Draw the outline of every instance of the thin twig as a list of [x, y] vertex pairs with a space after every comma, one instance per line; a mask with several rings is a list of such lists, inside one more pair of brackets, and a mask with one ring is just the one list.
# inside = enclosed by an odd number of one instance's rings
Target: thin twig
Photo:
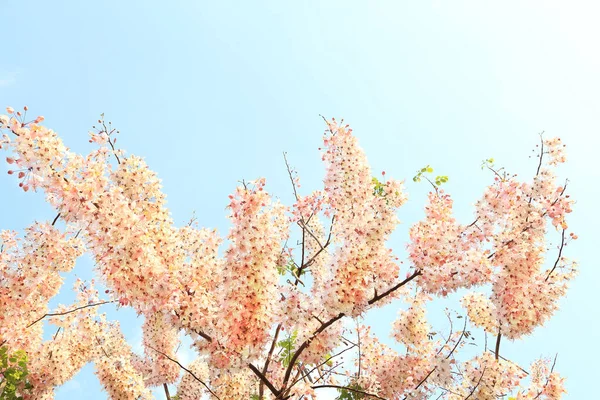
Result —
[[[289, 381], [292, 370], [301, 354], [320, 333], [324, 331], [330, 326], [345, 316], [345, 313], [340, 313], [333, 317], [325, 323], [320, 326], [311, 336], [300, 345], [292, 357], [284, 376], [282, 388], [283, 386], [282, 392], [286, 388]], [[422, 273], [417, 269], [414, 273], [396, 285], [379, 295], [374, 297], [367, 302], [370, 306], [411, 281]]]
[[211, 394], [216, 398], [220, 400], [220, 399], [209, 387], [190, 370], [185, 367], [178, 361], [172, 358], [166, 354], [158, 350], [147, 344], [145, 346], [153, 350], [171, 361], [175, 363], [182, 369], [186, 372], [190, 374], [193, 378], [202, 384], [209, 392]]
[[474, 393], [477, 388], [480, 384], [484, 374], [487, 367], [488, 366], [484, 366], [482, 373], [477, 383], [473, 388], [470, 393], [465, 399], [466, 400], [468, 400]]
[[63, 312], [50, 313], [44, 314], [44, 315], [28, 325], [26, 328], [28, 328], [32, 326], [46, 317], [59, 316], [64, 315], [75, 312], [82, 309], [98, 306], [110, 303], [114, 303], [118, 301], [117, 300], [113, 300], [111, 301], [105, 301], [98, 303], [89, 304], [84, 306], [77, 307], [71, 310]]
[[562, 256], [562, 252], [565, 244], [565, 233], [566, 229], [562, 229], [561, 240], [561, 244], [560, 246], [558, 255], [553, 267], [549, 272], [546, 278], [545, 279], [547, 282], [551, 275], [557, 267], [558, 264]]
[[279, 397], [279, 396], [281, 392], [277, 390], [271, 382], [252, 364], [248, 364], [249, 367], [269, 389], [275, 396], [275, 397]]
[[56, 216], [52, 222], [51, 226], [52, 225], [53, 227], [61, 215], [60, 211]]
[[541, 395], [548, 384], [552, 373], [555, 367], [558, 354], [558, 352], [555, 356], [550, 372], [543, 387], [534, 398], [533, 400], [538, 399]]
[[[277, 327], [266, 359], [265, 362], [262, 373], [264, 375], [266, 375], [271, 358], [277, 342], [278, 336], [282, 327], [282, 326], [281, 322]], [[261, 379], [259, 386], [259, 399], [262, 399], [264, 394], [264, 383]]]

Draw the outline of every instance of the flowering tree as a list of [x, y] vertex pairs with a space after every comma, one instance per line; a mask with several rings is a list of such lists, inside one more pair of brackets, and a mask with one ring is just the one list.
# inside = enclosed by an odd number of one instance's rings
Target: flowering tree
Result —
[[[352, 130], [333, 119], [326, 122], [322, 153], [326, 171], [323, 189], [301, 196], [296, 172], [287, 166], [296, 199], [290, 207], [273, 200], [265, 189], [265, 179], [241, 184], [229, 198], [230, 232], [225, 238], [194, 223], [175, 228], [166, 206], [159, 179], [138, 156], [129, 156], [115, 146], [115, 130], [102, 119], [89, 140], [99, 147], [86, 156], [69, 151], [55, 132], [40, 124], [44, 117], [27, 122], [26, 113], [7, 108], [8, 115], [0, 115], [1, 145], [8, 153], [7, 161], [22, 190], [42, 191], [58, 214], [52, 222], [32, 224], [21, 238], [14, 232], [2, 231], [0, 257], [0, 344], [5, 355], [19, 352], [27, 361], [27, 379], [11, 384], [17, 396], [34, 399], [53, 398], [53, 389], [69, 380], [86, 363], [93, 362], [101, 384], [113, 399], [149, 399], [151, 387], [163, 386], [169, 399], [167, 384], [178, 384], [177, 399], [315, 399], [322, 388], [338, 388], [339, 399], [495, 399], [510, 395], [517, 399], [560, 399], [564, 384], [550, 360], [536, 360], [527, 370], [502, 356], [502, 338], [517, 340], [531, 333], [552, 315], [576, 271], [576, 264], [564, 258], [563, 249], [576, 236], [569, 232], [565, 218], [573, 203], [551, 170], [566, 159], [560, 139], [541, 139], [536, 173], [530, 182], [523, 182], [495, 167], [492, 159], [483, 162], [494, 178], [475, 206], [473, 222], [461, 225], [453, 216], [453, 198], [440, 187], [448, 177], [429, 178], [430, 167], [422, 168], [414, 179], [432, 183], [423, 220], [410, 228], [409, 259], [405, 267], [385, 244], [398, 224], [397, 211], [407, 200], [401, 181], [374, 176]], [[73, 268], [77, 258], [86, 251], [95, 258], [97, 276], [109, 289], [101, 296], [91, 283], [76, 282], [77, 303], [50, 312], [47, 301], [59, 292], [63, 280], [60, 274]], [[126, 342], [116, 322], [107, 321], [98, 309], [110, 301], [144, 314], [143, 336], [144, 354], [135, 354]], [[391, 330], [401, 352], [382, 344], [358, 318], [367, 312], [398, 299], [406, 301]], [[448, 313], [450, 332], [436, 334], [425, 316], [430, 301], [466, 289], [461, 301], [466, 314]], [[180, 331], [190, 336], [200, 356], [189, 365], [180, 364], [175, 353]], [[473, 339], [472, 329], [480, 329], [496, 341], [469, 359], [461, 349]], [[57, 328], [51, 339], [43, 341], [41, 321], [46, 319]], [[560, 241], [556, 251], [547, 247], [546, 236], [555, 232]], [[291, 247], [289, 237], [297, 234], [299, 245]]]

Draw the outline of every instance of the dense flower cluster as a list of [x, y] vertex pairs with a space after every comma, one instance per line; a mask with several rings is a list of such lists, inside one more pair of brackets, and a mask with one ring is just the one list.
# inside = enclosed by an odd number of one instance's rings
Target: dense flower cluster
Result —
[[[116, 150], [112, 131], [91, 132], [89, 141], [99, 147], [84, 156], [70, 151], [55, 132], [41, 125], [43, 116], [26, 123], [22, 114], [8, 107], [8, 115], [0, 115], [1, 147], [7, 149], [9, 170], [24, 191], [42, 191], [59, 214], [53, 223], [34, 223], [20, 239], [15, 232], [0, 232], [0, 345], [28, 353], [32, 390], [25, 398], [52, 399], [54, 388], [68, 381], [85, 364], [92, 361], [104, 390], [114, 399], [151, 399], [150, 387], [177, 383], [179, 398], [261, 399], [318, 398], [318, 388], [329, 387], [392, 399], [426, 399], [433, 395], [446, 399], [497, 399], [513, 392], [518, 399], [558, 400], [565, 391], [562, 379], [546, 359], [534, 362], [528, 379], [521, 367], [499, 356], [500, 338], [518, 339], [532, 332], [552, 316], [577, 269], [563, 254], [564, 246], [577, 235], [567, 233], [567, 217], [573, 202], [550, 168], [565, 161], [564, 146], [559, 139], [543, 140], [537, 174], [528, 184], [489, 166], [496, 178], [475, 206], [475, 221], [461, 225], [453, 215], [453, 199], [436, 183], [429, 194], [424, 219], [410, 228], [409, 267], [406, 271], [386, 243], [399, 222], [396, 213], [407, 200], [401, 181], [373, 176], [364, 153], [348, 125], [328, 120], [322, 155], [326, 171], [323, 188], [305, 196], [296, 192], [300, 181], [292, 176], [296, 201], [289, 209], [266, 193], [264, 178], [240, 185], [229, 199], [231, 229], [225, 239], [214, 230], [198, 228], [192, 221], [185, 227], [174, 227], [158, 177], [141, 158]], [[49, 312], [47, 304], [63, 285], [60, 273], [69, 272], [84, 250], [93, 255], [99, 276], [108, 287], [109, 300], [102, 300], [91, 284], [76, 283], [77, 303]], [[348, 328], [345, 317], [361, 317], [366, 311], [399, 298], [408, 301], [392, 327], [392, 336], [404, 351], [398, 352], [377, 340], [367, 327]], [[461, 300], [467, 317], [459, 330], [450, 320], [450, 333], [435, 332], [425, 313], [431, 300], [458, 290], [476, 287], [485, 291], [467, 293]], [[108, 322], [97, 308], [107, 302], [117, 302], [143, 314], [143, 355], [133, 353], [116, 323]], [[463, 362], [457, 355], [473, 336], [467, 322], [497, 337], [496, 352], [486, 352]], [[189, 335], [201, 356], [182, 370], [177, 363], [176, 351], [180, 330]], [[43, 341], [41, 320], [45, 318], [58, 329], [51, 340]], [[342, 354], [354, 351], [356, 371], [352, 371]], [[299, 227], [298, 248], [291, 244], [290, 227]], [[548, 247], [547, 235], [558, 230], [560, 242]], [[64, 232], [53, 225], [67, 224]]]
[[324, 181], [327, 203], [335, 217], [333, 236], [340, 245], [331, 257], [330, 264], [332, 276], [326, 285], [328, 289], [324, 301], [330, 310], [338, 310], [350, 315], [357, 315], [365, 311], [369, 301], [376, 293], [388, 287], [398, 277], [399, 271], [395, 258], [385, 243], [398, 223], [396, 211], [406, 201], [401, 182], [390, 180], [380, 185], [376, 190], [370, 168], [363, 151], [358, 145], [356, 137], [352, 135], [351, 129], [332, 120], [328, 125], [324, 141], [323, 157], [326, 167], [326, 175]]

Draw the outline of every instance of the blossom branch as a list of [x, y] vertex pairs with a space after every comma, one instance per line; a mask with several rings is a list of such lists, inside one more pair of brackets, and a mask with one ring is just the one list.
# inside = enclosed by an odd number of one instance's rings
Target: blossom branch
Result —
[[[292, 370], [301, 354], [320, 333], [324, 331], [330, 326], [345, 316], [345, 313], [340, 313], [333, 317], [328, 321], [321, 325], [307, 340], [302, 343], [292, 357], [283, 379], [283, 388], [285, 389], [289, 381]], [[414, 273], [396, 285], [381, 294], [374, 297], [368, 301], [369, 306], [373, 304], [397, 290], [401, 287], [408, 283], [421, 274], [421, 270], [416, 270]]]
[[562, 256], [562, 252], [565, 244], [565, 233], [566, 229], [563, 229], [561, 235], [561, 244], [560, 246], [558, 255], [552, 268], [545, 279], [545, 281], [549, 281], [548, 280], [556, 268]]
[[172, 358], [166, 354], [162, 352], [147, 344], [146, 347], [147, 347], [153, 350], [159, 354], [163, 356], [169, 360], [175, 363], [182, 369], [186, 372], [190, 374], [194, 379], [202, 384], [209, 392], [211, 394], [216, 398], [219, 400], [221, 399], [212, 391], [208, 385], [195, 375], [192, 371], [185, 367], [178, 361]]
[[281, 392], [277, 390], [274, 386], [254, 365], [250, 363], [251, 364], [248, 364], [249, 368], [254, 372], [265, 386], [277, 397], [279, 397]]
[[[266, 359], [265, 362], [262, 372], [263, 376], [267, 374], [269, 363], [270, 365], [271, 358], [276, 345], [277, 340], [281, 329], [283, 324], [279, 323], [277, 327], [274, 336], [273, 340]], [[262, 399], [264, 394], [264, 387], [265, 383], [261, 380], [259, 386], [259, 398]]]
[[102, 302], [89, 304], [84, 306], [80, 306], [75, 308], [74, 309], [63, 312], [50, 313], [44, 314], [44, 315], [28, 325], [26, 328], [28, 328], [34, 325], [46, 317], [59, 316], [66, 315], [77, 311], [83, 309], [102, 305], [110, 303], [114, 303], [118, 301], [117, 300], [114, 300], [110, 301], [104, 301]]

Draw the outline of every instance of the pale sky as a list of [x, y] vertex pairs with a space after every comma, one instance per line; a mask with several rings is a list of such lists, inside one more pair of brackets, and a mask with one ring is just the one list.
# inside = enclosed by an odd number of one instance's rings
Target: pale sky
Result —
[[[0, 107], [28, 105], [32, 113], [46, 116], [46, 124], [59, 132], [73, 150], [89, 152], [87, 133], [101, 112], [122, 131], [118, 144], [129, 152], [143, 157], [162, 179], [174, 220], [181, 226], [195, 210], [200, 224], [227, 233], [226, 199], [241, 179], [267, 178], [267, 190], [289, 204], [292, 193], [281, 154], [284, 150], [302, 178], [304, 194], [322, 187], [323, 170], [318, 150], [324, 125], [318, 114], [345, 119], [353, 128], [375, 172], [385, 170], [388, 176], [405, 179], [410, 202], [400, 210], [401, 224], [389, 245], [404, 259], [408, 227], [422, 217], [427, 186], [411, 182], [415, 170], [427, 164], [451, 178], [446, 190], [453, 195], [458, 216], [464, 222], [470, 222], [472, 206], [492, 177], [479, 169], [482, 160], [488, 157], [527, 180], [535, 171], [535, 160], [528, 158], [542, 130], [547, 137], [560, 136], [567, 145], [569, 162], [558, 171], [561, 178], [570, 178], [569, 191], [577, 201], [570, 225], [580, 239], [569, 245], [567, 255], [580, 261], [581, 272], [553, 320], [522, 342], [503, 342], [502, 354], [526, 365], [540, 356], [558, 356], [557, 370], [567, 378], [568, 399], [588, 399], [598, 372], [599, 315], [593, 295], [599, 291], [600, 273], [595, 260], [593, 231], [600, 223], [597, 210], [600, 115], [600, 7], [597, 2], [517, 1], [494, 2], [468, 1], [401, 2], [397, 1], [211, 1], [110, 1], [96, 2], [54, 1], [2, 2], [0, 82]], [[52, 219], [55, 215], [39, 194], [23, 193], [0, 167], [0, 228], [21, 230], [36, 220]], [[89, 365], [72, 381], [57, 390], [57, 399], [83, 398], [106, 399]], [[134, 312], [105, 308], [111, 318], [118, 318], [130, 342], [139, 350], [141, 334]], [[387, 335], [400, 304], [393, 304], [367, 317], [386, 343], [393, 343]], [[65, 284], [69, 289], [75, 277], [92, 278], [92, 261], [84, 256]], [[69, 303], [73, 297], [69, 290], [50, 304]], [[444, 320], [434, 318], [443, 330]], [[556, 245], [557, 233], [549, 239]]]

